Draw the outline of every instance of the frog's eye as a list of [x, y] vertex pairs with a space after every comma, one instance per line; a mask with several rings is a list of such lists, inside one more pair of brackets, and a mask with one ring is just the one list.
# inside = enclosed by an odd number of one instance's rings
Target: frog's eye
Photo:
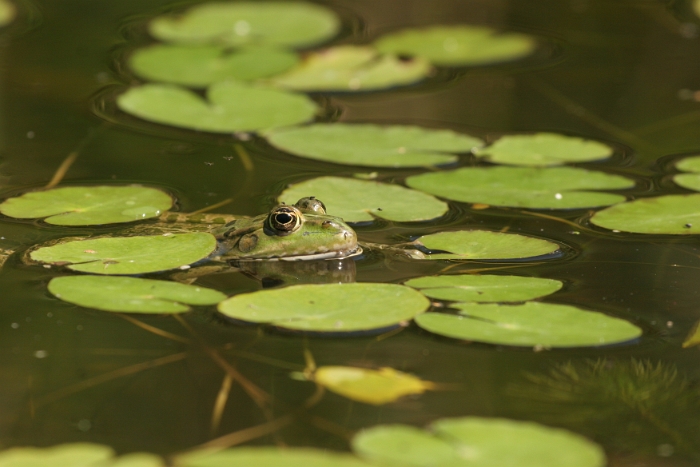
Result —
[[293, 206], [281, 206], [274, 209], [267, 218], [267, 226], [271, 229], [278, 235], [284, 236], [292, 233], [300, 228], [303, 222], [303, 217], [299, 209]]
[[305, 197], [298, 200], [294, 206], [298, 208], [303, 212], [319, 214], [326, 214], [326, 208], [323, 202], [317, 199], [313, 196], [309, 197]]

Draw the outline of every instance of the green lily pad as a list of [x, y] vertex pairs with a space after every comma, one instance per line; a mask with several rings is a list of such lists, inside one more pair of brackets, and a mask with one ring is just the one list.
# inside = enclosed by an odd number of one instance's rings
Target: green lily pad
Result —
[[407, 395], [421, 394], [426, 391], [435, 387], [434, 383], [428, 382], [409, 374], [387, 367], [376, 370], [363, 368], [342, 366], [322, 366], [315, 371], [313, 381], [331, 391], [353, 400], [375, 405], [387, 404]]
[[185, 267], [210, 255], [216, 249], [216, 240], [213, 235], [203, 232], [181, 234], [167, 234], [163, 235], [103, 238], [73, 241], [37, 249], [29, 254], [32, 260], [44, 263], [67, 266], [71, 270], [96, 274], [117, 275], [143, 274]]
[[381, 54], [371, 47], [351, 46], [340, 46], [321, 51], [310, 53], [302, 62], [288, 71], [271, 79], [270, 83], [289, 89], [303, 91], [370, 91], [415, 83], [424, 79], [432, 72], [432, 66], [428, 61], [421, 58], [414, 58], [410, 60], [402, 60], [394, 54]]
[[7, 0], [0, 0], [0, 26], [5, 26], [13, 21], [16, 15], [16, 8], [13, 3]]
[[416, 323], [425, 330], [444, 336], [459, 339], [494, 344], [518, 346], [559, 347], [557, 348], [597, 346], [625, 342], [639, 337], [642, 332], [640, 328], [625, 320], [608, 316], [598, 312], [584, 310], [573, 306], [536, 302], [527, 302], [521, 305], [458, 303], [451, 306], [461, 310], [459, 315], [440, 313], [430, 313], [416, 317]]
[[54, 278], [49, 282], [48, 289], [55, 296], [64, 301], [88, 308], [93, 308], [107, 311], [147, 313], [179, 313], [189, 311], [188, 305], [212, 305], [226, 299], [226, 295], [218, 291], [201, 287], [173, 282], [126, 277], [95, 276], [86, 275], [82, 276], [67, 276]]
[[83, 187], [67, 187], [27, 193], [21, 196], [8, 199], [0, 205], [0, 213], [15, 218], [39, 218], [46, 217], [45, 222], [55, 225], [77, 226], [82, 225], [94, 225], [129, 222], [158, 216], [172, 206], [173, 200], [169, 195], [157, 189], [137, 186], [87, 186]]
[[114, 451], [108, 446], [88, 443], [72, 443], [43, 448], [31, 447], [18, 447], [0, 451], [0, 467], [44, 467], [53, 466], [76, 467], [94, 467], [100, 462], [108, 461], [114, 455]]
[[164, 460], [158, 456], [148, 453], [130, 453], [119, 457], [106, 465], [99, 464], [93, 467], [166, 467]]
[[470, 231], [458, 231], [442, 232], [426, 235], [417, 239], [416, 243], [424, 246], [430, 250], [444, 251], [449, 253], [435, 253], [426, 255], [426, 259], [457, 259], [480, 260], [515, 259], [535, 257], [550, 254], [559, 250], [559, 245], [550, 241], [517, 234], [474, 230]]
[[700, 155], [696, 156], [687, 157], [677, 162], [675, 165], [677, 169], [686, 172], [696, 173], [700, 173]]
[[684, 188], [695, 191], [700, 191], [700, 174], [696, 173], [689, 173], [685, 174], [678, 174], [674, 175], [673, 179], [675, 183]]
[[171, 15], [158, 17], [149, 23], [149, 33], [162, 41], [192, 44], [219, 44], [233, 46], [256, 44], [290, 47], [305, 47], [326, 41], [336, 35], [340, 27], [339, 19], [331, 10], [316, 4], [301, 2], [262, 2], [209, 3], [192, 7], [180, 15]]
[[500, 33], [488, 27], [460, 25], [458, 26], [437, 26], [419, 29], [408, 29], [381, 37], [375, 44], [378, 50], [387, 53], [394, 53], [400, 55], [420, 56], [426, 58], [436, 65], [449, 66], [476, 66], [519, 59], [531, 54], [536, 49], [536, 41], [530, 36], [518, 33]]
[[572, 209], [605, 206], [626, 201], [624, 196], [613, 194], [592, 192], [583, 190], [621, 189], [633, 187], [634, 181], [621, 176], [569, 167], [539, 168], [526, 167], [468, 167], [450, 171], [429, 173], [408, 177], [405, 182], [410, 187], [452, 200], [470, 203], [538, 209]]
[[700, 194], [690, 194], [688, 195], [670, 195], [638, 199], [607, 208], [596, 213], [591, 219], [591, 223], [607, 229], [644, 234], [668, 234], [683, 235], [700, 233]]
[[221, 313], [228, 317], [244, 321], [259, 323], [268, 323], [278, 327], [296, 330], [337, 333], [375, 330], [398, 325], [425, 311], [430, 305], [429, 301], [420, 293], [408, 287], [394, 284], [366, 283], [345, 283], [343, 284], [328, 284], [298, 285], [279, 289], [258, 291], [234, 296], [219, 304], [218, 308]]
[[382, 167], [415, 167], [439, 165], [455, 162], [458, 158], [450, 153], [466, 153], [483, 144], [480, 139], [448, 130], [437, 130], [401, 125], [384, 126], [369, 124], [352, 124], [334, 123], [332, 124], [318, 124], [274, 130], [265, 135], [268, 140], [273, 146], [298, 156], [342, 164]]
[[180, 467], [221, 467], [226, 466], [259, 467], [371, 467], [351, 454], [335, 452], [324, 449], [304, 448], [254, 447], [244, 447], [217, 451], [196, 451], [188, 454], [177, 456], [175, 466]]
[[514, 302], [531, 300], [554, 293], [562, 287], [562, 282], [550, 279], [532, 277], [497, 275], [483, 275], [462, 274], [458, 275], [446, 275], [418, 278], [407, 281], [405, 285], [419, 289], [426, 296], [437, 299], [464, 302]]
[[441, 419], [435, 422], [425, 430], [405, 425], [381, 425], [360, 431], [352, 441], [353, 450], [367, 460], [383, 466], [420, 467], [447, 466], [446, 467], [602, 467], [606, 464], [604, 452], [598, 445], [581, 436], [562, 429], [552, 428], [534, 423], [494, 418], [465, 417]]
[[312, 194], [323, 201], [329, 208], [329, 214], [341, 217], [347, 222], [353, 223], [373, 221], [376, 217], [399, 222], [423, 221], [439, 217], [446, 213], [448, 209], [447, 204], [438, 200], [432, 196], [397, 185], [384, 184], [379, 182], [327, 176], [310, 180], [293, 185], [285, 190], [278, 198], [280, 202], [292, 204], [301, 198]]
[[129, 64], [136, 74], [149, 80], [178, 84], [191, 87], [205, 87], [218, 81], [233, 80], [249, 81], [276, 75], [294, 66], [298, 61], [297, 54], [288, 51], [263, 48], [251, 48], [239, 50], [230, 50], [220, 46], [200, 45], [202, 46], [159, 44], [137, 50], [129, 59]]
[[511, 135], [502, 137], [488, 147], [479, 150], [475, 153], [494, 163], [522, 166], [550, 166], [561, 165], [568, 162], [584, 162], [605, 159], [612, 155], [612, 148], [600, 142], [552, 133], [537, 133], [529, 135]]
[[149, 84], [129, 89], [117, 98], [117, 104], [121, 110], [143, 119], [163, 124], [192, 129], [220, 133], [229, 133], [239, 131], [253, 131], [302, 123], [313, 119], [317, 109], [316, 105], [308, 96], [235, 82], [219, 82], [209, 87], [207, 91], [208, 103], [191, 91], [172, 85]]

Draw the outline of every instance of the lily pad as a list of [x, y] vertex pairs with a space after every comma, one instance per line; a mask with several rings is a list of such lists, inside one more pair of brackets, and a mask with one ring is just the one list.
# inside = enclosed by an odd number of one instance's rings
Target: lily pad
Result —
[[425, 430], [406, 425], [381, 425], [360, 431], [352, 441], [353, 450], [365, 459], [383, 466], [422, 467], [442, 466], [463, 467], [603, 467], [606, 463], [604, 452], [598, 445], [581, 436], [562, 429], [552, 428], [534, 423], [494, 418], [465, 417], [441, 419], [435, 422]]
[[233, 46], [253, 44], [273, 45], [287, 47], [305, 47], [326, 41], [336, 35], [340, 27], [339, 19], [331, 10], [316, 4], [301, 2], [289, 2], [272, 1], [264, 2], [209, 3], [192, 7], [180, 15], [171, 15], [158, 17], [149, 23], [149, 33], [162, 41], [192, 44], [219, 44]]
[[408, 29], [381, 37], [375, 44], [378, 50], [387, 53], [394, 53], [400, 55], [420, 56], [426, 58], [436, 65], [449, 66], [476, 66], [519, 59], [531, 54], [536, 49], [536, 41], [530, 36], [524, 34], [508, 32], [500, 33], [488, 27], [478, 26], [458, 25], [460, 26], [437, 26], [419, 29]]
[[273, 146], [298, 156], [341, 164], [381, 167], [412, 167], [431, 166], [456, 162], [458, 157], [448, 153], [466, 153], [483, 144], [480, 139], [448, 130], [435, 130], [412, 126], [384, 126], [369, 124], [352, 124], [334, 123], [332, 124], [319, 124], [274, 130], [265, 135], [268, 140]]
[[686, 172], [696, 173], [700, 173], [700, 155], [696, 156], [687, 157], [677, 162], [675, 165], [677, 169]]
[[312, 194], [323, 201], [330, 209], [330, 214], [341, 217], [347, 222], [353, 223], [373, 221], [376, 217], [399, 222], [406, 222], [430, 220], [441, 216], [447, 212], [448, 208], [447, 204], [427, 194], [397, 185], [391, 185], [378, 182], [328, 176], [310, 180], [293, 185], [285, 190], [279, 197], [279, 201], [292, 204], [301, 198]]
[[276, 75], [294, 66], [298, 61], [297, 54], [288, 51], [264, 48], [250, 48], [239, 50], [230, 50], [224, 47], [204, 45], [200, 46], [159, 44], [137, 50], [129, 59], [129, 64], [136, 74], [149, 80], [178, 84], [191, 87], [205, 87], [218, 81], [233, 80], [249, 81]]
[[424, 174], [408, 177], [406, 183], [410, 187], [452, 200], [480, 204], [538, 209], [572, 209], [605, 206], [626, 201], [623, 195], [592, 192], [586, 190], [623, 189], [633, 187], [634, 181], [621, 176], [571, 167], [538, 168], [530, 167], [467, 167], [456, 170]]
[[355, 367], [339, 366], [324, 366], [318, 368], [314, 374], [314, 381], [332, 391], [353, 400], [375, 405], [387, 404], [407, 395], [421, 394], [427, 390], [434, 388], [434, 384], [420, 379], [412, 375], [387, 367], [376, 370]]
[[518, 346], [556, 347], [560, 348], [597, 346], [613, 344], [629, 341], [639, 337], [642, 332], [640, 328], [625, 320], [608, 316], [598, 312], [584, 310], [573, 306], [538, 302], [529, 302], [519, 305], [458, 303], [451, 306], [461, 310], [459, 315], [440, 313], [428, 313], [416, 318], [416, 323], [425, 330], [444, 336], [459, 339], [494, 344]]
[[169, 195], [157, 189], [137, 186], [87, 186], [83, 187], [67, 187], [27, 193], [18, 197], [8, 199], [0, 205], [0, 213], [15, 218], [40, 218], [48, 216], [44, 221], [50, 224], [72, 226], [129, 222], [158, 216], [172, 206], [173, 200]]
[[0, 467], [43, 467], [54, 466], [77, 467], [93, 467], [112, 458], [114, 452], [109, 446], [87, 443], [72, 443], [43, 448], [33, 447], [18, 447], [0, 451]]
[[428, 61], [421, 58], [414, 58], [410, 60], [402, 60], [394, 54], [381, 54], [371, 47], [351, 46], [339, 46], [318, 52], [312, 52], [294, 68], [269, 80], [276, 85], [289, 89], [303, 91], [370, 91], [415, 83], [424, 79], [431, 73], [432, 67]]
[[398, 325], [425, 311], [430, 305], [429, 301], [420, 293], [408, 287], [394, 284], [366, 283], [347, 283], [343, 284], [329, 284], [299, 285], [278, 289], [236, 295], [219, 304], [218, 308], [221, 313], [228, 317], [244, 321], [259, 323], [267, 323], [280, 327], [294, 330], [337, 333], [375, 330]]
[[646, 234], [667, 234], [684, 235], [700, 233], [700, 194], [690, 194], [688, 195], [670, 195], [638, 199], [607, 208], [596, 213], [591, 219], [591, 223], [607, 229]]
[[71, 270], [96, 274], [117, 275], [143, 274], [185, 267], [210, 255], [216, 249], [216, 239], [211, 234], [203, 232], [150, 236], [118, 237], [72, 241], [51, 246], [39, 248], [29, 254], [32, 260], [44, 263], [67, 266]]
[[417, 239], [416, 243], [424, 246], [430, 250], [444, 251], [448, 253], [435, 253], [426, 255], [426, 259], [456, 259], [479, 260], [516, 259], [535, 257], [551, 254], [559, 250], [559, 245], [553, 242], [523, 235], [476, 230], [470, 231], [458, 231], [442, 232], [426, 235]]
[[199, 451], [177, 456], [175, 466], [180, 467], [220, 467], [225, 466], [260, 467], [371, 467], [351, 454], [330, 451], [326, 449], [302, 448], [256, 447], [244, 447], [214, 451]]
[[237, 82], [219, 82], [209, 87], [207, 92], [208, 103], [191, 91], [173, 85], [157, 84], [149, 84], [129, 89], [117, 98], [117, 104], [121, 110], [143, 119], [163, 124], [218, 133], [228, 133], [240, 131], [253, 131], [302, 123], [313, 119], [317, 109], [316, 104], [306, 96], [285, 91], [250, 85]]
[[48, 289], [55, 296], [60, 299], [80, 306], [108, 311], [123, 312], [152, 313], [179, 313], [189, 311], [188, 305], [212, 305], [226, 299], [226, 295], [217, 291], [201, 287], [173, 282], [127, 277], [85, 276], [67, 276], [54, 278], [49, 282]]
[[418, 278], [407, 281], [405, 285], [419, 289], [427, 296], [436, 299], [463, 302], [512, 302], [532, 300], [555, 292], [563, 286], [562, 282], [550, 279], [519, 276], [459, 274], [461, 275], [446, 275]]
[[0, 0], [0, 26], [5, 26], [13, 21], [16, 15], [16, 8], [13, 3], [7, 0]]
[[488, 147], [479, 150], [475, 153], [494, 163], [522, 166], [550, 166], [561, 165], [568, 162], [584, 162], [605, 159], [612, 155], [612, 148], [600, 142], [552, 133], [537, 133], [529, 135], [511, 135], [502, 137]]
[[692, 173], [680, 174], [674, 175], [673, 180], [680, 186], [690, 190], [700, 191], [700, 156], [691, 156], [683, 159], [676, 164], [676, 168], [683, 171]]

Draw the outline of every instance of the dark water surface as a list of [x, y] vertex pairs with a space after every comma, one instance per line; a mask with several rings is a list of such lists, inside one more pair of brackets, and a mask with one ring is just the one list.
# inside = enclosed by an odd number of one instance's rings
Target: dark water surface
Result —
[[[513, 273], [560, 279], [566, 288], [546, 301], [579, 305], [629, 319], [646, 330], [639, 342], [604, 348], [537, 352], [437, 338], [413, 326], [386, 338], [309, 339], [226, 323], [215, 317], [213, 308], [188, 314], [183, 318], [206, 343], [220, 351], [240, 372], [274, 398], [270, 416], [280, 416], [301, 405], [314, 391], [313, 384], [290, 379], [289, 372], [304, 367], [303, 351], [306, 344], [320, 365], [390, 366], [445, 385], [445, 389], [382, 407], [367, 406], [329, 393], [308, 414], [270, 436], [255, 439], [251, 443], [347, 449], [347, 435], [378, 423], [407, 423], [420, 426], [445, 416], [498, 416], [539, 421], [585, 434], [603, 445], [615, 466], [686, 466], [700, 457], [700, 394], [692, 382], [700, 381], [700, 347], [682, 349], [682, 342], [700, 316], [699, 297], [700, 265], [698, 239], [614, 234], [589, 226], [585, 210], [555, 214], [582, 225], [578, 228], [508, 209], [473, 210], [467, 205], [452, 202], [450, 215], [432, 225], [383, 223], [357, 229], [362, 240], [389, 243], [448, 226], [502, 228], [552, 239], [568, 246], [561, 259], [514, 269]], [[397, 90], [355, 95], [318, 95], [328, 118], [340, 121], [408, 123], [459, 130], [489, 139], [507, 132], [554, 131], [598, 139], [612, 144], [618, 152], [610, 162], [581, 165], [632, 177], [639, 183], [629, 196], [683, 192], [668, 180], [673, 159], [700, 150], [700, 104], [692, 95], [700, 86], [700, 22], [683, 2], [647, 0], [332, 0], [325, 3], [344, 16], [345, 30], [335, 43], [368, 42], [383, 33], [406, 26], [457, 23], [483, 24], [538, 35], [544, 44], [535, 56], [519, 63], [459, 71], [443, 71], [424, 84]], [[364, 169], [305, 160], [280, 153], [255, 140], [245, 143], [256, 168], [249, 177], [233, 151], [231, 138], [166, 128], [118, 115], [109, 99], [118, 87], [136, 80], [122, 64], [124, 53], [149, 41], [143, 29], [144, 19], [164, 11], [172, 2], [161, 0], [48, 0], [19, 4], [24, 16], [0, 34], [0, 142], [4, 196], [43, 186], [69, 152], [81, 151], [63, 183], [138, 183], [165, 188], [177, 196], [182, 211], [192, 211], [234, 196], [236, 201], [221, 211], [250, 215], [267, 211], [285, 185], [322, 174], [350, 174]], [[218, 436], [264, 423], [269, 419], [235, 383], [218, 428], [212, 433], [212, 412], [225, 374], [197, 344], [189, 345], [151, 333], [116, 315], [72, 306], [50, 297], [45, 286], [55, 272], [10, 259], [1, 272], [0, 355], [0, 447], [86, 441], [108, 444], [123, 452], [142, 450], [170, 455]], [[589, 360], [607, 359], [602, 371], [560, 396], [559, 403], [545, 385], [528, 382], [525, 372], [545, 374], [566, 361], [585, 372]], [[377, 254], [357, 262], [357, 280], [393, 282], [435, 272], [442, 266], [389, 262]], [[0, 246], [25, 248], [40, 241], [83, 232], [1, 219]], [[230, 294], [260, 288], [260, 284], [239, 274], [225, 274], [200, 281]], [[627, 370], [636, 383], [658, 364], [665, 368], [642, 391], [614, 385]], [[187, 338], [190, 334], [172, 317], [143, 317], [144, 323]], [[397, 181], [417, 171], [382, 170], [381, 176]], [[455, 271], [499, 265], [461, 264]], [[684, 378], [691, 383], [669, 398]], [[632, 372], [632, 363], [648, 362]]]

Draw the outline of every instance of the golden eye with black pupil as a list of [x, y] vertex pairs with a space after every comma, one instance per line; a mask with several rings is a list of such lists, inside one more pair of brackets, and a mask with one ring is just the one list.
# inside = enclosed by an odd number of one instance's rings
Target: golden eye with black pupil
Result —
[[274, 209], [267, 218], [267, 226], [277, 234], [281, 236], [288, 235], [299, 229], [303, 222], [303, 217], [300, 211], [296, 207], [290, 206], [281, 206]]

